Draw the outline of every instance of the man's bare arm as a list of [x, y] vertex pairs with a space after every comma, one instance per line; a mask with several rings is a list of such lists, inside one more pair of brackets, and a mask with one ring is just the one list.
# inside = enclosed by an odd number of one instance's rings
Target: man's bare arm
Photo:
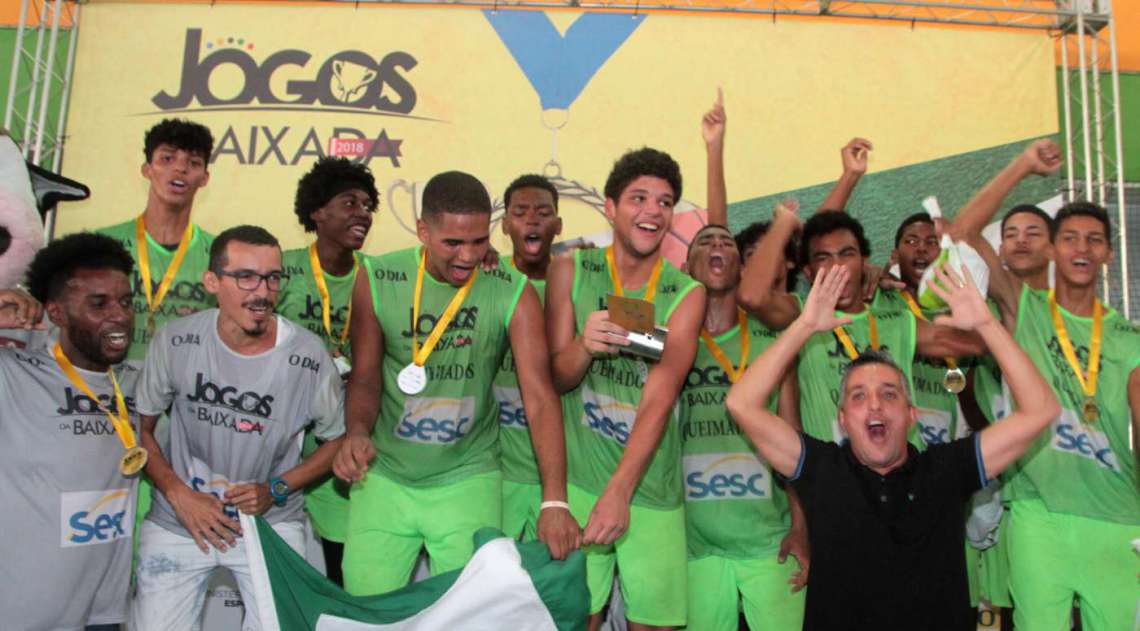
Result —
[[384, 334], [375, 313], [372, 300], [371, 281], [366, 273], [357, 275], [352, 294], [353, 308], [349, 325], [353, 364], [346, 388], [345, 413], [345, 433], [333, 463], [333, 471], [338, 478], [350, 482], [363, 480], [376, 453], [372, 440], [372, 432], [379, 410], [383, 383], [382, 364], [384, 353]]
[[757, 244], [753, 253], [745, 263], [741, 271], [741, 280], [737, 289], [737, 301], [747, 311], [771, 329], [782, 330], [798, 317], [800, 309], [796, 298], [782, 287], [776, 287], [775, 282], [785, 264], [784, 249], [801, 224], [796, 212], [798, 202], [788, 200], [777, 204], [770, 227]]
[[[509, 325], [509, 336], [531, 440], [534, 449], [541, 481], [543, 501], [567, 501], [564, 421], [560, 400], [552, 385], [542, 306], [533, 287], [528, 283], [519, 299]], [[547, 544], [554, 559], [562, 559], [581, 544], [581, 532], [569, 509], [550, 508], [540, 511], [537, 527], [538, 538]]]
[[723, 104], [723, 91], [718, 87], [717, 98], [711, 110], [703, 115], [701, 129], [706, 148], [707, 192], [708, 198], [707, 202], [708, 224], [727, 226], [727, 196], [724, 169], [724, 143], [726, 124], [726, 116]]
[[828, 195], [820, 205], [816, 211], [836, 210], [841, 211], [845, 210], [850, 197], [867, 168], [869, 152], [873, 149], [871, 142], [862, 138], [854, 138], [841, 149], [841, 156], [843, 167], [843, 172]]
[[997, 213], [1005, 199], [1019, 183], [1030, 175], [1049, 176], [1055, 174], [1061, 166], [1062, 161], [1059, 147], [1052, 140], [1037, 140], [1029, 145], [1001, 171], [973, 196], [960, 211], [948, 228], [948, 232], [954, 240], [959, 241], [981, 233]]
[[549, 267], [546, 288], [546, 330], [551, 356], [550, 362], [553, 385], [559, 394], [570, 391], [581, 382], [594, 359], [600, 359], [617, 354], [621, 348], [629, 344], [627, 331], [609, 321], [607, 312], [601, 310], [591, 313], [586, 322], [584, 331], [578, 335], [572, 298], [575, 259], [570, 256], [555, 258]]

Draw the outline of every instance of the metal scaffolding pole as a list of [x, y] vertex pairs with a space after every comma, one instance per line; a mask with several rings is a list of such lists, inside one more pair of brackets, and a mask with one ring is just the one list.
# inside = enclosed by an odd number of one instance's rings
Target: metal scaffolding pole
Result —
[[[53, 85], [55, 57], [58, 39], [61, 8], [61, 0], [54, 0], [51, 31], [48, 47], [48, 54], [44, 69], [44, 80], [42, 84], [42, 92], [40, 100], [40, 106], [36, 126], [34, 145], [32, 153], [32, 162], [38, 165], [42, 164], [42, 154], [47, 116], [50, 103], [51, 89]], [[43, 21], [41, 16], [41, 26]]]
[[8, 90], [4, 116], [4, 128], [10, 130], [13, 116], [21, 60], [24, 54], [23, 49], [23, 41], [29, 0], [22, 0], [11, 64]]
[[1112, 122], [1114, 129], [1116, 180], [1116, 197], [1119, 232], [1119, 261], [1121, 274], [1122, 296], [1122, 312], [1126, 318], [1130, 320], [1130, 276], [1128, 266], [1128, 233], [1126, 195], [1124, 182], [1123, 137], [1119, 95], [1120, 91], [1115, 24], [1115, 19], [1111, 10], [1111, 0], [1104, 0], [1108, 7], [1108, 20], [1107, 25], [1113, 105]]

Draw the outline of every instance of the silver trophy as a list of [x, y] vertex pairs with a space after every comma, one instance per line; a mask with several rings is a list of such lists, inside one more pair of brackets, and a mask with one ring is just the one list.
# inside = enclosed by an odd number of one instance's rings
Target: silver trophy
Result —
[[624, 353], [643, 358], [654, 362], [659, 361], [662, 355], [668, 332], [667, 328], [660, 326], [656, 326], [652, 332], [640, 332], [630, 331], [627, 338], [632, 343], [622, 349]]

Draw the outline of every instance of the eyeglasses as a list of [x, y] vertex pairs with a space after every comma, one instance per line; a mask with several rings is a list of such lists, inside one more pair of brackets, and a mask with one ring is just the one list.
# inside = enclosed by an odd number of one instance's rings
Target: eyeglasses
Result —
[[250, 270], [240, 270], [238, 271], [223, 271], [216, 273], [220, 276], [227, 276], [233, 278], [238, 288], [247, 291], [254, 291], [258, 289], [264, 280], [267, 287], [270, 291], [279, 291], [282, 280], [282, 273], [278, 271], [267, 274], [260, 274]]

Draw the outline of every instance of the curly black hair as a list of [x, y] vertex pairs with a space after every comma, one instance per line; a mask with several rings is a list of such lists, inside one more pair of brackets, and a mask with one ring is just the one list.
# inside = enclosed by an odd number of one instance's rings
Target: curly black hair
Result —
[[338, 194], [351, 189], [360, 189], [368, 195], [374, 210], [378, 203], [378, 193], [373, 175], [368, 167], [343, 157], [326, 157], [319, 160], [299, 180], [294, 202], [294, 210], [300, 223], [308, 233], [316, 230], [316, 223], [311, 219], [311, 214], [322, 207]]
[[682, 193], [682, 179], [679, 165], [669, 154], [649, 147], [629, 151], [620, 157], [615, 163], [607, 179], [604, 190], [605, 197], [616, 202], [631, 182], [641, 176], [651, 176], [660, 178], [668, 182], [673, 190], [674, 202], [680, 201]]
[[833, 210], [824, 210], [815, 213], [805, 223], [801, 234], [799, 246], [799, 265], [806, 266], [810, 261], [810, 243], [815, 238], [843, 230], [851, 232], [859, 245], [860, 253], [865, 259], [871, 255], [870, 243], [866, 237], [861, 223], [856, 219], [846, 212]]
[[144, 153], [147, 163], [151, 162], [154, 152], [159, 146], [165, 144], [201, 157], [207, 162], [207, 167], [212, 154], [214, 139], [209, 129], [204, 125], [184, 119], [164, 119], [146, 132], [144, 143]]
[[422, 217], [427, 218], [434, 218], [443, 213], [491, 213], [492, 209], [490, 197], [484, 185], [476, 178], [470, 174], [458, 171], [448, 171], [433, 176], [424, 187], [422, 197]]
[[58, 299], [62, 293], [68, 281], [80, 270], [102, 270], [107, 269], [120, 271], [130, 277], [134, 268], [134, 261], [130, 254], [118, 240], [104, 235], [88, 232], [79, 232], [53, 241], [38, 252], [29, 266], [26, 277], [29, 294], [42, 303]]
[[509, 184], [503, 195], [503, 203], [505, 207], [509, 208], [510, 204], [510, 199], [513, 193], [524, 188], [536, 188], [544, 190], [550, 193], [553, 201], [554, 209], [558, 210], [558, 192], [556, 188], [546, 177], [536, 174], [526, 174], [517, 178]]

